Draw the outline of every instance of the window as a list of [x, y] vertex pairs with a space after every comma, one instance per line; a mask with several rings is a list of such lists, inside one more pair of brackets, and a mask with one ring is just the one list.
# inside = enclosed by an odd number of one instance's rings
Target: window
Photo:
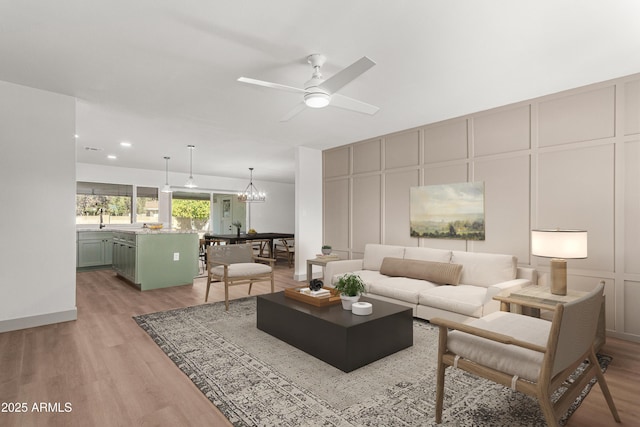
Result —
[[131, 224], [131, 211], [133, 186], [103, 183], [77, 182], [76, 201], [76, 224], [99, 224], [102, 216], [102, 222], [105, 224]]
[[196, 230], [202, 232], [209, 230], [210, 208], [210, 193], [206, 192], [199, 193], [195, 192], [178, 192], [174, 191], [172, 194], [172, 228], [182, 230]]
[[154, 187], [136, 187], [136, 222], [141, 223], [158, 222], [158, 189]]

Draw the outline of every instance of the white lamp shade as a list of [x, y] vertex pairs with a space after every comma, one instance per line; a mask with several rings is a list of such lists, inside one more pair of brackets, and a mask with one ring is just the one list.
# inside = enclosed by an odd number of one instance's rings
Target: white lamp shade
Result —
[[532, 254], [536, 256], [566, 259], [570, 259], [587, 258], [587, 231], [583, 230], [571, 230], [550, 229], [546, 230], [532, 230]]

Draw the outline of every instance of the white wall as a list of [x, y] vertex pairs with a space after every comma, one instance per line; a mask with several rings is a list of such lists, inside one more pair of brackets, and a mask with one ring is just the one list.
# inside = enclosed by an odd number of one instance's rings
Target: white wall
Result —
[[0, 233], [2, 240], [0, 247], [0, 332], [76, 319], [75, 282], [76, 247], [75, 236], [75, 100], [69, 97], [0, 81], [0, 144], [2, 151], [0, 158], [0, 181], [2, 185], [2, 217], [0, 221]]
[[[254, 185], [261, 191], [267, 193], [267, 200], [263, 203], [256, 203], [251, 206], [251, 226], [259, 232], [277, 232], [294, 233], [295, 226], [294, 184], [254, 180]], [[77, 181], [102, 182], [162, 188], [166, 179], [164, 170], [148, 170], [77, 163]], [[213, 190], [223, 193], [229, 192], [236, 193], [243, 191], [249, 182], [249, 177], [243, 179], [198, 175], [193, 175], [199, 189]], [[173, 172], [169, 171], [169, 183], [175, 189], [182, 186], [188, 178], [188, 174]], [[160, 209], [168, 209], [167, 197], [166, 193], [159, 193], [160, 203]], [[160, 221], [167, 222], [166, 217], [161, 216]], [[242, 221], [244, 226], [247, 221]]]
[[[296, 150], [296, 185], [295, 190], [296, 210], [296, 227], [295, 231], [296, 239], [296, 260], [294, 278], [298, 280], [306, 280], [306, 260], [313, 258], [320, 252], [322, 243], [322, 151], [299, 146]], [[314, 267], [318, 272], [320, 267]]]

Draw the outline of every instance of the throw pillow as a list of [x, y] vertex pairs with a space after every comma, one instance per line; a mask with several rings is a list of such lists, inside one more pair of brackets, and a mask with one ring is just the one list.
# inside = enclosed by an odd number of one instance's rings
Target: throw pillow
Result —
[[458, 285], [462, 274], [462, 264], [457, 264], [437, 262], [385, 257], [380, 268], [380, 273], [389, 276], [398, 276], [411, 278], [425, 280], [439, 284], [445, 284]]

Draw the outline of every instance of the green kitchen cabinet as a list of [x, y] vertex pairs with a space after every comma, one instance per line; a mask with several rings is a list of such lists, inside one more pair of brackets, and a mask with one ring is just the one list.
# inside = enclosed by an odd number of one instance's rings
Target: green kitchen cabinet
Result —
[[110, 267], [112, 263], [113, 232], [107, 231], [79, 231], [77, 234], [77, 268], [96, 267]]
[[142, 291], [187, 284], [192, 284], [194, 278], [198, 273], [198, 246], [199, 242], [197, 233], [163, 230], [159, 231], [137, 230], [135, 231], [120, 231], [114, 232], [113, 247], [113, 267], [117, 274], [127, 280]]

